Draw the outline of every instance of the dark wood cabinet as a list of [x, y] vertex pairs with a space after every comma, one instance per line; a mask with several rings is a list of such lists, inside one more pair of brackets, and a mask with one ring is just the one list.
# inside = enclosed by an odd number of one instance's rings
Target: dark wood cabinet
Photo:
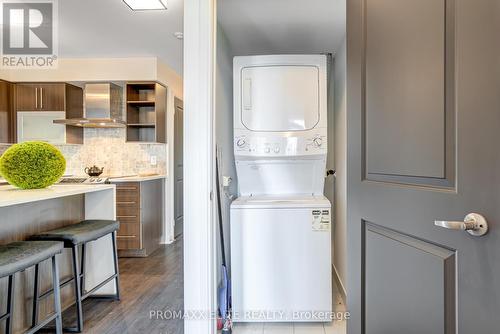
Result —
[[163, 221], [162, 202], [163, 196], [162, 179], [137, 182], [116, 183], [116, 214], [117, 218], [120, 222], [120, 227], [117, 234], [117, 245], [120, 257], [145, 257], [149, 255], [159, 247]]
[[30, 84], [16, 84], [16, 111], [33, 111], [38, 109], [38, 86]]
[[0, 143], [14, 143], [16, 138], [16, 134], [14, 105], [14, 84], [4, 80], [0, 80]]
[[65, 104], [66, 86], [69, 84], [61, 83], [42, 83], [38, 84], [26, 83], [18, 83], [16, 89], [16, 111], [65, 111]]
[[[84, 110], [83, 109], [83, 89], [79, 87], [72, 85], [68, 84], [64, 84], [63, 88], [64, 98], [63, 102], [64, 108], [63, 110], [66, 112], [66, 118], [79, 118], [83, 117]], [[84, 131], [82, 127], [66, 126], [66, 142], [69, 144], [83, 144]], [[60, 100], [55, 100], [49, 103], [58, 104]], [[58, 87], [53, 90], [60, 90], [60, 88]]]
[[[66, 87], [71, 86], [71, 85], [63, 83], [57, 83], [51, 84], [43, 84], [39, 85], [40, 93], [40, 106], [42, 111], [66, 111]], [[83, 100], [81, 100], [82, 104], [83, 106]]]
[[120, 228], [117, 234], [117, 245], [119, 250], [141, 249], [141, 239], [140, 202], [140, 183], [136, 182], [131, 183], [118, 183], [116, 186], [116, 210], [117, 218], [120, 222]]

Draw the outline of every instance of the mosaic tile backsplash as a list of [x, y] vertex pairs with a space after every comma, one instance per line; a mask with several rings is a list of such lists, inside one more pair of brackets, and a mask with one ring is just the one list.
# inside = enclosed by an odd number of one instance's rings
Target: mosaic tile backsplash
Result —
[[[145, 143], [127, 143], [125, 140], [125, 129], [107, 129], [99, 128], [97, 129], [84, 129], [84, 145], [55, 145], [61, 150], [67, 161], [66, 174], [78, 176], [84, 175], [84, 170], [86, 166], [96, 165], [100, 167], [104, 167], [104, 175], [115, 176], [122, 176], [142, 174], [166, 174], [167, 164], [167, 144]], [[157, 162], [156, 166], [151, 165], [151, 156], [156, 156]], [[0, 156], [9, 146], [3, 144], [0, 148]]]

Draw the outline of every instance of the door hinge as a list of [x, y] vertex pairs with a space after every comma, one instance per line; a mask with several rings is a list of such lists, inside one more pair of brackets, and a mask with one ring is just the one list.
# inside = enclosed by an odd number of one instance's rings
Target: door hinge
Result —
[[213, 201], [213, 191], [210, 191], [210, 201]]

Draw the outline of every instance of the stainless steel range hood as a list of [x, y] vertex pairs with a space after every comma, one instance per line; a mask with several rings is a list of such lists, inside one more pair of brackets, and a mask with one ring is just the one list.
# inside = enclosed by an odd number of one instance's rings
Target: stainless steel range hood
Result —
[[125, 127], [125, 122], [122, 115], [122, 87], [111, 83], [90, 83], [85, 85], [84, 92], [84, 118], [75, 118], [55, 120], [53, 122], [58, 124], [62, 124], [72, 126], [92, 128], [112, 128]]

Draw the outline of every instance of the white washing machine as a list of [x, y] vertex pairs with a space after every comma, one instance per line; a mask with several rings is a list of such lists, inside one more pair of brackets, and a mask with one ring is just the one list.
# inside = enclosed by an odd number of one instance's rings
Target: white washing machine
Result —
[[231, 233], [232, 265], [231, 269], [233, 285], [232, 291], [233, 301], [232, 307], [234, 321], [249, 322], [300, 322], [329, 321], [332, 308], [331, 271], [330, 203], [324, 196], [302, 196], [282, 197], [254, 196], [252, 197], [241, 197], [233, 203], [231, 211]]
[[237, 322], [288, 321], [328, 321], [332, 309], [331, 246], [330, 203], [323, 195], [327, 147], [327, 67], [326, 55], [274, 55], [264, 56], [234, 57], [234, 151], [240, 197], [231, 204], [231, 264], [233, 320]]

